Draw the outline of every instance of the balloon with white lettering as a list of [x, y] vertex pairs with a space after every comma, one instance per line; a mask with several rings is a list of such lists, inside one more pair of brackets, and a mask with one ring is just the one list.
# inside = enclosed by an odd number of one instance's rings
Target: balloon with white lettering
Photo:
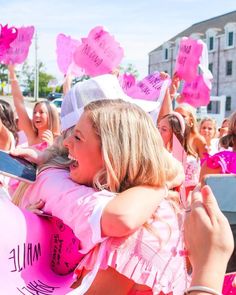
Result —
[[4, 56], [6, 52], [10, 47], [10, 44], [16, 39], [18, 32], [18, 30], [14, 27], [9, 27], [8, 29], [8, 24], [7, 24], [4, 26], [0, 24], [0, 57]]
[[178, 54], [176, 59], [175, 70], [179, 78], [189, 82], [193, 81], [197, 76], [198, 72], [198, 67], [202, 53], [203, 47], [201, 43], [196, 40], [189, 38], [183, 37], [180, 43]]
[[111, 35], [100, 26], [98, 26], [91, 30], [87, 38], [82, 38], [82, 43], [76, 50], [74, 54], [74, 60], [76, 64], [84, 69], [86, 74], [91, 76], [95, 76], [110, 73], [119, 65], [124, 55], [124, 51]]
[[5, 198], [0, 190], [0, 219], [1, 221], [0, 234], [2, 238], [0, 245], [0, 286], [1, 294], [42, 294], [47, 295], [52, 294], [63, 295], [72, 290], [70, 287], [73, 282], [73, 271], [82, 256], [78, 254], [78, 240], [71, 234], [71, 230], [58, 219], [50, 217], [40, 217], [30, 212], [20, 209], [12, 203], [9, 199]]
[[211, 87], [209, 87], [209, 81], [206, 83], [204, 80], [204, 76], [202, 75], [198, 75], [195, 80], [190, 83], [185, 82], [179, 99], [178, 102], [184, 102], [188, 103], [194, 107], [207, 106], [210, 101], [210, 95]]
[[159, 72], [154, 72], [154, 73], [147, 76], [142, 80], [137, 82], [136, 84], [126, 90], [126, 94], [134, 98], [148, 100], [154, 101], [159, 100], [162, 102], [163, 99], [167, 88], [170, 84], [171, 82], [169, 78], [165, 79], [161, 77]]
[[82, 76], [84, 73], [84, 71], [74, 63], [73, 56], [74, 53], [77, 47], [81, 46], [81, 41], [72, 38], [63, 34], [59, 34], [57, 37], [56, 42], [57, 47], [56, 51], [57, 55], [57, 63], [60, 71], [65, 75], [69, 73], [70, 73], [76, 76]]
[[18, 33], [16, 39], [10, 44], [10, 48], [6, 51], [5, 55], [1, 58], [1, 61], [5, 64], [11, 64], [9, 63], [15, 64], [19, 64], [23, 63], [26, 59], [28, 55], [29, 51], [29, 48], [31, 44], [34, 33], [34, 29], [35, 30], [33, 26], [28, 26], [30, 27], [22, 27], [17, 29]]

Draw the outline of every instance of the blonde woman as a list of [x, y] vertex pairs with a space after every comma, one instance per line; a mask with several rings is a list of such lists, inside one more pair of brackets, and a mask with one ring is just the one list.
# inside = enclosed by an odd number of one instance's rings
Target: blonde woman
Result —
[[212, 118], [208, 117], [204, 117], [200, 122], [199, 127], [199, 131], [201, 135], [205, 138], [206, 142], [206, 146], [208, 153], [209, 154], [213, 155], [214, 153], [218, 152], [218, 147], [214, 139], [216, 139], [217, 131], [217, 126], [216, 121]]
[[[87, 106], [72, 134], [66, 138], [64, 143], [69, 152], [69, 156], [73, 161], [69, 168], [69, 175], [73, 182], [73, 186], [77, 183], [95, 187], [96, 193], [88, 192], [87, 188], [83, 196], [79, 196], [79, 190], [72, 197], [71, 193], [75, 191], [75, 186], [67, 192], [58, 197], [53, 193], [54, 188], [47, 185], [50, 177], [46, 176], [48, 169], [41, 173], [37, 182], [42, 178], [41, 186], [44, 185], [44, 193], [40, 194], [40, 188], [33, 190], [32, 185], [24, 196], [25, 200], [32, 194], [46, 202], [43, 210], [59, 217], [72, 228], [81, 242], [81, 247], [80, 251], [86, 255], [76, 271], [78, 278], [73, 287], [80, 285], [82, 277], [86, 275], [86, 269], [90, 270], [95, 277], [94, 281], [90, 280], [85, 286], [83, 281], [81, 288], [75, 290], [76, 294], [84, 294], [88, 288], [90, 293], [96, 289], [97, 294], [125, 294], [144, 291], [157, 294], [162, 291], [166, 293], [173, 291], [177, 294], [182, 294], [188, 284], [188, 277], [185, 267], [184, 246], [182, 232], [182, 216], [178, 199], [168, 197], [164, 188], [167, 182], [171, 187], [178, 177], [183, 174], [180, 164], [171, 157], [165, 150], [161, 139], [151, 118], [143, 111], [133, 104], [118, 100], [103, 100], [91, 103]], [[62, 187], [64, 180], [57, 177], [57, 186]], [[100, 269], [98, 273], [93, 261], [97, 261]], [[46, 201], [45, 196], [46, 191], [50, 197]], [[28, 199], [29, 204], [33, 201]]]
[[59, 135], [60, 131], [60, 124], [59, 115], [56, 108], [51, 104], [47, 101], [42, 101], [35, 104], [33, 111], [33, 115], [32, 120], [28, 114], [26, 108], [24, 104], [24, 98], [21, 92], [15, 72], [15, 68], [14, 65], [9, 65], [8, 68], [9, 72], [9, 76], [11, 83], [12, 92], [14, 103], [18, 117], [19, 128], [25, 132], [28, 142], [29, 146], [35, 145], [40, 149], [52, 144], [55, 137]]

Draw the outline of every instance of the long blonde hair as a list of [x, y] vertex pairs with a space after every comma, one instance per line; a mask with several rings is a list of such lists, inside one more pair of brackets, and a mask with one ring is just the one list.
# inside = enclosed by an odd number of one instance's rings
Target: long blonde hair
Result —
[[[43, 101], [37, 102], [34, 106], [33, 113], [37, 105], [42, 105], [43, 103], [46, 107], [48, 116], [48, 129], [51, 130], [55, 137], [56, 136], [60, 134], [60, 119], [59, 114], [56, 108], [56, 106], [45, 100]], [[38, 130], [33, 124], [33, 129], [36, 134], [38, 135]]]
[[99, 189], [106, 188], [113, 192], [121, 192], [131, 187], [141, 185], [160, 186], [164, 186], [167, 179], [173, 177], [172, 164], [169, 158], [164, 156], [166, 152], [160, 135], [155, 126], [150, 116], [133, 103], [123, 102], [125, 101], [117, 99], [115, 100], [100, 100], [89, 103], [84, 109], [91, 121], [96, 133], [99, 137], [101, 141], [101, 150], [104, 162], [104, 168], [94, 177], [94, 185]]

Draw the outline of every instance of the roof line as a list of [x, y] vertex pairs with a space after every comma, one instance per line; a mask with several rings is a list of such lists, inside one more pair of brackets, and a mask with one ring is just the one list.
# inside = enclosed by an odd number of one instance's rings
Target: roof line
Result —
[[214, 19], [225, 16], [229, 14], [235, 13], [236, 11], [236, 10], [229, 12], [224, 14], [213, 17], [209, 19], [207, 19], [203, 21], [198, 22], [193, 24], [191, 27], [202, 23], [207, 22]]

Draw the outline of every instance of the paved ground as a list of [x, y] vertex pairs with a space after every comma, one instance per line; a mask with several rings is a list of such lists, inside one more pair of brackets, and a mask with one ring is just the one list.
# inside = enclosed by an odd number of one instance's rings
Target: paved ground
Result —
[[[35, 103], [35, 101], [33, 97], [25, 97], [25, 101], [26, 107], [32, 110]], [[13, 109], [15, 109], [14, 107], [13, 100], [12, 96], [0, 96], [0, 99], [2, 99], [8, 102], [12, 105]], [[42, 100], [40, 97], [39, 100]]]

